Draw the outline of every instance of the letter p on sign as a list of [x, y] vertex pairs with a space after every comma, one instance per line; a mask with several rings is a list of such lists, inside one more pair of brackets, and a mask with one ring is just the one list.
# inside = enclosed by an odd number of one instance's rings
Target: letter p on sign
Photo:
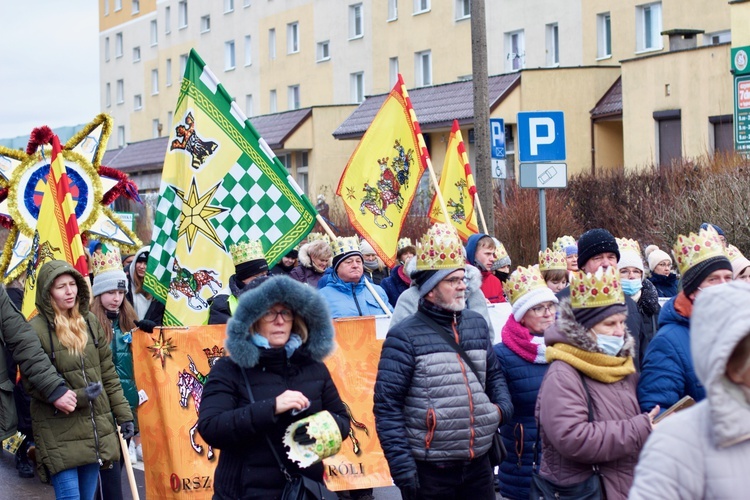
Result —
[[537, 111], [533, 112], [520, 112], [517, 117], [519, 154], [519, 160], [523, 163], [557, 162], [566, 160], [564, 114], [560, 111]]
[[538, 156], [539, 145], [546, 145], [553, 144], [555, 140], [555, 123], [551, 118], [547, 117], [529, 118], [530, 146], [530, 151], [533, 156]]

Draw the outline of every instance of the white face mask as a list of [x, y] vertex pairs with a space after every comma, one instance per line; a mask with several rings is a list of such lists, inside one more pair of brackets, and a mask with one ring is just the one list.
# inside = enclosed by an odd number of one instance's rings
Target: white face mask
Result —
[[618, 336], [604, 335], [593, 332], [596, 334], [596, 338], [598, 347], [602, 349], [606, 354], [612, 356], [616, 356], [621, 350], [624, 344], [624, 336]]

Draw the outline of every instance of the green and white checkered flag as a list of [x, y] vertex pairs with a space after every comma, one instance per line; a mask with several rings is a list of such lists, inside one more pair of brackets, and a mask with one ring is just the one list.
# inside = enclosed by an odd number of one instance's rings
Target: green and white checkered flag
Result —
[[174, 115], [175, 119], [165, 160], [144, 287], [166, 306], [164, 325], [198, 325], [207, 323], [208, 300], [227, 285], [228, 278], [235, 272], [228, 250], [230, 245], [247, 240], [260, 240], [270, 268], [309, 233], [315, 223], [316, 211], [270, 148], [196, 52], [191, 50]]

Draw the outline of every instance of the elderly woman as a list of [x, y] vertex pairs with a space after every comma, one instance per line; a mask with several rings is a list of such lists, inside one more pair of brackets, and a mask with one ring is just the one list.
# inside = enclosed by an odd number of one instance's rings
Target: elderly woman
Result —
[[678, 291], [678, 277], [672, 270], [673, 262], [669, 254], [660, 249], [655, 245], [648, 245], [644, 251], [651, 273], [648, 280], [656, 287], [659, 297], [672, 297], [677, 295]]
[[323, 239], [313, 241], [302, 246], [298, 253], [299, 264], [289, 273], [289, 277], [317, 289], [318, 283], [325, 272], [331, 265], [333, 254], [328, 241]]
[[532, 492], [539, 492], [538, 485], [542, 482], [559, 493], [585, 485], [596, 485], [601, 479], [601, 487], [608, 500], [627, 499], [639, 453], [651, 431], [653, 419], [659, 412], [658, 406], [648, 414], [640, 412], [636, 394], [637, 376], [633, 359], [634, 340], [625, 327], [627, 308], [616, 268], [610, 266], [605, 271], [601, 268], [594, 274], [579, 272], [573, 274], [570, 300], [562, 303], [556, 324], [545, 331], [546, 358], [551, 364], [543, 380], [536, 404], [536, 412], [542, 449], [541, 468], [532, 482]]
[[380, 285], [383, 279], [387, 278], [391, 274], [389, 270], [379, 258], [370, 243], [363, 239], [360, 243], [360, 248], [362, 253], [364, 273], [365, 277], [371, 281], [372, 283]]
[[[296, 421], [323, 411], [329, 412], [338, 426], [342, 437], [349, 434], [349, 420], [345, 407], [326, 367], [321, 360], [333, 350], [333, 328], [326, 304], [316, 291], [285, 276], [264, 279], [261, 284], [241, 295], [237, 311], [228, 324], [226, 345], [231, 355], [216, 361], [203, 392], [198, 430], [207, 443], [221, 450], [214, 483], [214, 499], [229, 499], [279, 498], [285, 485], [285, 480], [267, 440], [266, 435], [289, 473], [298, 473], [317, 481], [322, 481], [324, 469], [320, 462], [303, 469], [289, 459], [282, 441], [286, 428]], [[252, 397], [247, 393], [246, 378], [249, 382]]]
[[528, 499], [532, 472], [533, 446], [537, 437], [537, 427], [534, 413], [538, 391], [548, 366], [545, 355], [544, 330], [554, 323], [558, 300], [551, 289], [546, 284], [538, 269], [534, 267], [519, 267], [503, 285], [511, 303], [512, 313], [502, 329], [502, 342], [493, 347], [498, 358], [511, 395], [514, 411], [512, 417], [501, 426], [500, 430], [508, 455], [499, 467], [500, 493], [504, 499]]

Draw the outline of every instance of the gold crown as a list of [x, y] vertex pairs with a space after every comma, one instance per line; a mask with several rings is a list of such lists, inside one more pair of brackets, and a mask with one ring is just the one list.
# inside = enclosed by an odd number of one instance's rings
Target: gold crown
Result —
[[330, 238], [326, 233], [314, 232], [310, 232], [307, 237], [307, 243], [317, 240], [322, 240], [326, 241], [330, 243]]
[[123, 271], [121, 260], [120, 251], [117, 247], [102, 245], [102, 252], [94, 252], [91, 256], [91, 263], [94, 276], [96, 276], [104, 272], [116, 270]]
[[229, 248], [234, 265], [237, 266], [237, 265], [255, 260], [265, 260], [265, 256], [263, 250], [261, 241], [242, 241], [235, 244], [230, 245]]
[[539, 251], [539, 271], [560, 270], [567, 270], [566, 254], [562, 251], [554, 251], [548, 248], [543, 252]]
[[641, 252], [639, 243], [633, 239], [619, 238], [615, 238], [618, 245], [619, 251], [621, 253], [630, 251], [635, 253], [640, 256]]
[[500, 260], [505, 258], [509, 256], [509, 255], [506, 249], [502, 243], [497, 240], [495, 240], [496, 244], [495, 251], [495, 260]]
[[211, 366], [215, 363], [218, 358], [225, 356], [225, 348], [223, 347], [220, 348], [215, 344], [212, 349], [204, 348], [203, 350]]
[[740, 250], [735, 246], [731, 244], [727, 246], [726, 251], [726, 255], [728, 259], [732, 262], [739, 258], [744, 257], [744, 256]]
[[413, 246], [413, 245], [410, 239], [406, 237], [402, 238], [400, 238], [397, 243], [397, 250], [401, 250], [406, 247], [409, 246]]
[[539, 269], [535, 266], [523, 267], [519, 266], [503, 284], [503, 290], [510, 300], [511, 305], [515, 304], [518, 299], [530, 291], [535, 289], [547, 287]]
[[361, 252], [359, 240], [355, 235], [351, 237], [337, 237], [335, 241], [330, 244], [334, 256], [341, 255], [350, 252]]
[[421, 240], [421, 246], [417, 253], [416, 270], [434, 270], [464, 268], [466, 264], [461, 240], [455, 228], [451, 225], [437, 223], [430, 227]]
[[692, 232], [688, 235], [679, 235], [673, 249], [680, 274], [684, 275], [686, 271], [692, 268], [699, 263], [714, 257], [727, 256], [718, 234], [710, 225], [708, 229], [701, 229], [698, 234]]
[[573, 272], [570, 288], [571, 306], [576, 309], [602, 307], [617, 304], [625, 304], [625, 299], [624, 294], [620, 285], [619, 272], [615, 266], [611, 266], [604, 270], [600, 268], [594, 273], [586, 273], [582, 271]]
[[578, 245], [574, 237], [568, 235], [564, 235], [556, 239], [552, 247], [553, 251], [565, 252], [565, 247], [573, 245]]

